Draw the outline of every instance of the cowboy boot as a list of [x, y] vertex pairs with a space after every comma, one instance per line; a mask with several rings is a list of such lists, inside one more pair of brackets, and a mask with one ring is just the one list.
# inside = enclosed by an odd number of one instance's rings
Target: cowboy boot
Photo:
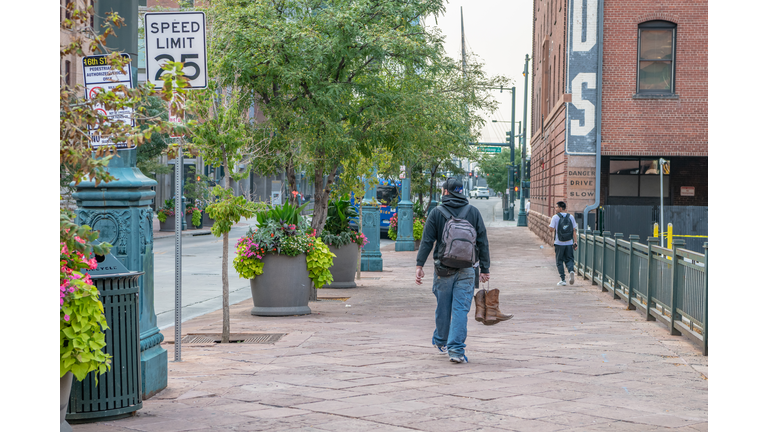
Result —
[[499, 289], [493, 289], [487, 291], [485, 295], [486, 305], [486, 318], [483, 322], [487, 325], [492, 325], [498, 323], [498, 322], [507, 320], [513, 317], [513, 314], [504, 314], [499, 309]]
[[474, 297], [476, 306], [475, 316], [475, 320], [479, 322], [483, 322], [485, 318], [486, 313], [485, 298], [485, 290], [481, 289], [476, 293]]

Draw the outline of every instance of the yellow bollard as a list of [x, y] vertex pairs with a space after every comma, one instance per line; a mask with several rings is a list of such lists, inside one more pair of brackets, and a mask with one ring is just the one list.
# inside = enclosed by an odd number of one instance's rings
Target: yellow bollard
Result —
[[668, 249], [672, 249], [673, 237], [673, 227], [672, 223], [668, 223], [667, 230], [667, 247]]
[[659, 237], [659, 225], [658, 223], [654, 223], [653, 230], [653, 237]]

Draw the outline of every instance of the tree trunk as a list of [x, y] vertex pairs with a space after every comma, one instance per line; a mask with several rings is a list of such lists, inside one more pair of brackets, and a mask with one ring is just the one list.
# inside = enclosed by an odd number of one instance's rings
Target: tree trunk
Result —
[[312, 222], [311, 227], [316, 230], [318, 236], [322, 231], [326, 221], [328, 205], [331, 187], [334, 182], [336, 173], [338, 169], [338, 162], [330, 172], [326, 181], [324, 183], [323, 174], [324, 164], [317, 163], [315, 171], [315, 197]]
[[288, 201], [291, 205], [295, 206], [299, 205], [298, 195], [293, 193], [293, 192], [297, 191], [296, 182], [295, 168], [292, 159], [292, 155], [288, 154], [288, 161], [286, 167], [286, 176], [288, 181], [289, 187]]
[[[229, 298], [228, 265], [228, 232], [223, 232], [222, 237], [223, 245], [222, 264], [223, 316], [222, 332], [221, 343], [229, 343], [230, 335], [230, 321]], [[230, 175], [225, 147], [222, 145], [221, 149], [224, 163], [224, 184], [226, 189], [230, 189]]]

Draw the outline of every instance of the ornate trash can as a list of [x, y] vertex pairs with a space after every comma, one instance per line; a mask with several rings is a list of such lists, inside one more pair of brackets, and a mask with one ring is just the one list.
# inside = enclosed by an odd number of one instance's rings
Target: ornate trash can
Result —
[[110, 254], [101, 258], [97, 269], [88, 271], [100, 294], [100, 299], [103, 304], [106, 321], [109, 328], [105, 330], [106, 352], [112, 356], [111, 369], [98, 377], [98, 385], [95, 385], [94, 376], [98, 371], [90, 372], [83, 381], [74, 380], [72, 387], [66, 420], [73, 423], [78, 423], [124, 417], [130, 415], [142, 407], [141, 386], [139, 320], [139, 278], [144, 272], [131, 272], [115, 257]]

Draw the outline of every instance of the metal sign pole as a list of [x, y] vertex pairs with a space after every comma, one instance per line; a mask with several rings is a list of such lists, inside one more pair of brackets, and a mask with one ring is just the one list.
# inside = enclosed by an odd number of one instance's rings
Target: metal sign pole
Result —
[[181, 362], [181, 252], [181, 237], [182, 219], [184, 216], [184, 212], [182, 200], [182, 179], [183, 163], [182, 140], [179, 138], [179, 145], [175, 167], [175, 322], [174, 345], [174, 361]]
[[659, 165], [658, 170], [659, 168], [660, 182], [660, 244], [663, 248], [664, 244], [664, 218], [663, 213], [664, 209], [663, 198], [663, 169], [664, 159], [660, 158], [658, 163]]

